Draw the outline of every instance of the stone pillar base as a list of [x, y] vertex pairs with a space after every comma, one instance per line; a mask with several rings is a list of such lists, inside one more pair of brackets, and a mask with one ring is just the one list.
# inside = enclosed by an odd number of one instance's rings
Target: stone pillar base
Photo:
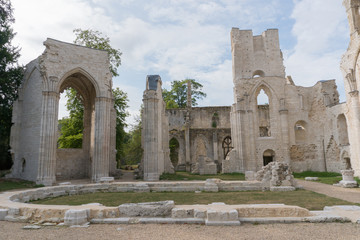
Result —
[[159, 181], [159, 177], [160, 177], [158, 173], [148, 173], [144, 174], [144, 180], [147, 181]]

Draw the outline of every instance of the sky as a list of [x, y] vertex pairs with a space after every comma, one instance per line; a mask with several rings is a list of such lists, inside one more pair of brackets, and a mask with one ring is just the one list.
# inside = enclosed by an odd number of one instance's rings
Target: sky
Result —
[[[202, 84], [207, 97], [199, 102], [199, 106], [230, 106], [233, 102], [232, 62], [231, 57], [230, 32], [232, 27], [243, 29], [252, 29], [254, 35], [259, 35], [268, 28], [279, 28], [280, 46], [283, 53], [286, 74], [291, 76], [297, 86], [314, 86], [318, 80], [336, 79], [341, 101], [345, 101], [343, 79], [339, 66], [342, 54], [346, 51], [349, 41], [349, 31], [346, 13], [341, 0], [165, 0], [12, 0], [15, 20], [13, 27], [17, 33], [12, 44], [21, 47], [20, 64], [26, 64], [41, 55], [45, 48], [42, 44], [48, 37], [71, 43], [76, 38], [72, 30], [77, 28], [97, 30], [108, 36], [112, 46], [122, 52], [122, 64], [118, 70], [120, 76], [113, 78], [113, 86], [118, 87], [128, 94], [130, 115], [127, 120], [130, 126], [134, 123], [134, 118], [138, 116], [147, 75], [156, 74], [160, 75], [163, 82], [163, 87], [169, 89], [171, 81], [189, 78], [195, 79]], [[59, 118], [66, 115], [64, 97], [60, 101]]]

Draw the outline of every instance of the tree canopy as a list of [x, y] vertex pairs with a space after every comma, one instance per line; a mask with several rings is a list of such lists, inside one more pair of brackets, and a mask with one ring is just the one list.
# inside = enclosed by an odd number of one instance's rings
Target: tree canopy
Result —
[[17, 61], [20, 56], [20, 48], [12, 46], [11, 42], [15, 34], [11, 26], [15, 21], [13, 14], [13, 9], [10, 0], [0, 0], [0, 169], [7, 169], [11, 167], [12, 162], [11, 157], [8, 151], [9, 150], [10, 128], [11, 130], [12, 107], [14, 102], [17, 98], [18, 94], [17, 90], [21, 82], [23, 75], [23, 67], [18, 65]]
[[162, 94], [167, 108], [185, 108], [187, 104], [187, 82], [191, 80], [192, 107], [193, 106], [197, 106], [197, 101], [206, 97], [206, 93], [202, 92], [202, 89], [203, 85], [193, 79], [184, 79], [186, 80], [177, 81], [179, 80], [174, 80], [171, 84], [171, 88], [170, 90], [164, 89]]
[[76, 36], [74, 43], [80, 45], [88, 47], [107, 51], [109, 55], [110, 69], [111, 73], [112, 71], [113, 76], [118, 76], [117, 68], [121, 65], [121, 57], [122, 53], [119, 49], [115, 49], [110, 45], [110, 41], [109, 37], [105, 36], [102, 36], [102, 33], [98, 31], [90, 30], [92, 29], [83, 30], [79, 28], [73, 30]]
[[82, 148], [83, 129], [84, 129], [83, 125], [83, 121], [84, 107], [81, 98], [73, 88], [69, 88], [65, 90], [66, 97], [68, 98], [66, 105], [66, 107], [69, 112], [69, 117], [62, 118], [59, 122], [60, 134], [58, 141], [58, 148]]

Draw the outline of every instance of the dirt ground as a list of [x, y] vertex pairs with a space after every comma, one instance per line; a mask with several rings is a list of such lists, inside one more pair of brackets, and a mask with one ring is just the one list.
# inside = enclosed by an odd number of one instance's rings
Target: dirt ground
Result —
[[87, 240], [98, 239], [104, 240], [109, 239], [140, 239], [144, 240], [155, 239], [159, 239], [163, 240], [170, 239], [175, 239], [179, 240], [184, 239], [188, 240], [195, 239], [199, 240], [204, 239], [259, 239], [264, 240], [270, 239], [278, 240], [317, 239], [336, 240], [343, 239], [345, 240], [360, 239], [360, 224], [348, 223], [319, 223], [313, 224], [307, 223], [285, 224], [268, 224], [264, 225], [244, 224], [235, 227], [194, 225], [165, 225], [155, 224], [142, 225], [138, 224], [134, 225], [111, 225], [107, 224], [101, 225], [91, 225], [87, 228], [75, 228], [47, 226], [37, 230], [26, 230], [21, 228], [29, 224], [21, 223], [14, 223], [1, 221], [0, 224], [0, 240], [35, 239], [37, 240], [50, 239], [62, 240], [81, 239]]

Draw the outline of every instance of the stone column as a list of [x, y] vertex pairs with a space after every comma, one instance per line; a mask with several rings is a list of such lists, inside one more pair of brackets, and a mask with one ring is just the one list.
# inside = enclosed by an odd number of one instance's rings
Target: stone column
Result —
[[91, 178], [93, 182], [98, 182], [101, 177], [108, 177], [110, 168], [109, 164], [110, 156], [110, 151], [114, 149], [110, 149], [110, 133], [111, 107], [112, 99], [104, 97], [97, 97], [95, 100], [95, 123], [94, 140], [95, 138], [94, 147], [94, 152], [92, 162], [92, 173]]
[[290, 164], [289, 145], [289, 136], [288, 117], [288, 110], [284, 109], [282, 109], [279, 111], [280, 115], [281, 125], [282, 143], [282, 149], [284, 161], [285, 162], [289, 164]]
[[58, 116], [58, 111], [59, 95], [57, 92], [49, 91], [44, 91], [42, 103], [43, 103], [42, 112], [42, 126], [40, 134], [40, 145], [39, 154], [38, 173], [36, 183], [46, 185], [44, 186], [49, 186], [55, 183], [56, 179], [55, 177], [56, 165], [57, 134]]
[[351, 158], [351, 163], [352, 167], [355, 171], [355, 176], [360, 176], [360, 157], [359, 153], [360, 137], [360, 131], [359, 133], [360, 125], [360, 112], [359, 95], [359, 91], [355, 90], [356, 91], [349, 92], [350, 98], [350, 105], [351, 121], [352, 129], [356, 129], [355, 130], [350, 132], [351, 136], [350, 142]]
[[248, 129], [249, 127], [248, 137], [250, 144], [250, 149], [248, 163], [246, 171], [256, 171], [257, 169], [257, 161], [255, 152], [256, 152], [255, 142], [254, 123], [253, 111], [252, 110], [248, 110], [247, 112], [248, 118]]
[[213, 153], [214, 157], [213, 155], [214, 162], [216, 160], [219, 160], [218, 153], [218, 138], [216, 130], [213, 134], [213, 149], [214, 147], [213, 151], [214, 149]]
[[162, 129], [158, 129], [159, 124], [157, 123], [162, 120], [159, 117], [159, 100], [157, 94], [157, 82], [160, 81], [160, 76], [152, 75], [147, 77], [147, 87], [145, 91], [144, 90], [143, 101], [144, 108], [143, 111], [142, 132], [144, 140], [143, 145], [144, 152], [143, 156], [144, 172], [144, 181], [154, 181], [159, 180], [159, 168], [158, 164], [159, 152], [159, 147], [162, 143], [159, 140], [159, 132]]

